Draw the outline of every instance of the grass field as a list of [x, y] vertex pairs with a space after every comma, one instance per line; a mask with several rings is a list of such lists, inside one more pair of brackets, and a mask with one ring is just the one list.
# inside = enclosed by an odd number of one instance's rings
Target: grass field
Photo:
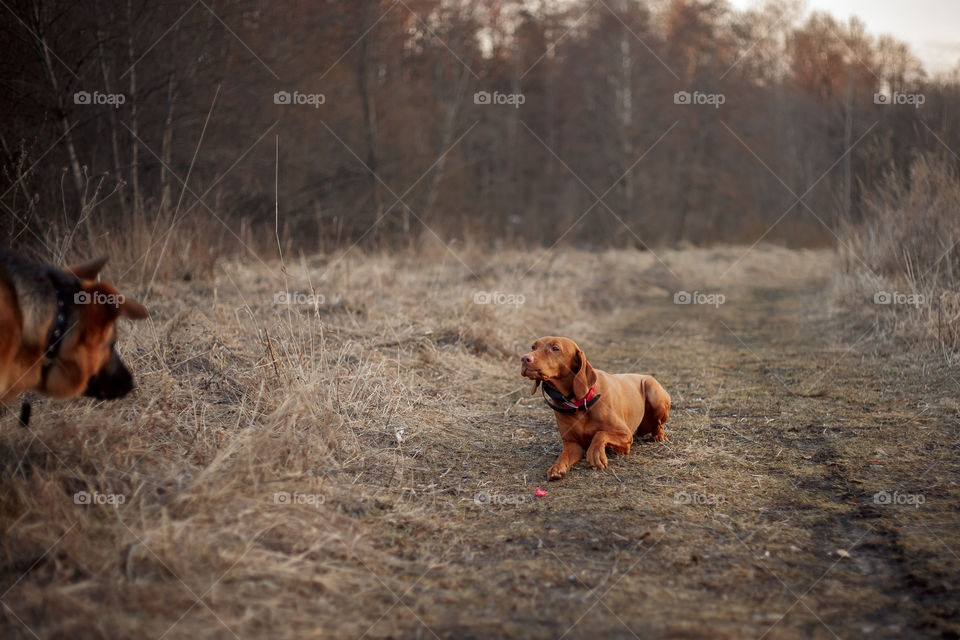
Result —
[[[886, 330], [896, 318], [870, 302], [872, 294], [837, 287], [833, 253], [761, 247], [662, 251], [451, 253], [426, 249], [418, 255], [313, 256], [274, 262], [219, 262], [211, 275], [159, 282], [149, 291], [126, 287], [152, 310], [150, 322], [123, 325], [120, 349], [138, 380], [138, 391], [114, 403], [36, 401], [29, 431], [9, 413], [0, 418], [1, 624], [4, 638], [288, 638], [699, 638], [959, 637], [960, 633], [958, 499], [959, 371]], [[665, 443], [638, 443], [629, 456], [612, 455], [606, 472], [577, 464], [561, 482], [547, 483], [545, 473], [561, 449], [552, 414], [519, 374], [519, 355], [543, 333], [573, 337], [598, 369], [655, 374], [674, 399]], [[678, 291], [723, 295], [722, 304], [673, 304]], [[108, 280], [124, 271], [119, 263], [108, 268]], [[274, 296], [289, 291], [292, 305]]]

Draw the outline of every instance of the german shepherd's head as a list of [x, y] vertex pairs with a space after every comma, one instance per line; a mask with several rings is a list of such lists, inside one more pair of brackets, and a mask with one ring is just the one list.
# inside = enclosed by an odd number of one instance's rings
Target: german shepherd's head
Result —
[[43, 390], [50, 395], [63, 398], [81, 394], [100, 399], [113, 399], [125, 396], [134, 386], [133, 377], [115, 350], [117, 335], [116, 322], [118, 318], [143, 319], [148, 317], [148, 312], [142, 305], [124, 296], [109, 283], [94, 281], [108, 259], [103, 257], [90, 262], [66, 269], [79, 280], [79, 289], [75, 294], [68, 318], [68, 324], [56, 356], [50, 363]]

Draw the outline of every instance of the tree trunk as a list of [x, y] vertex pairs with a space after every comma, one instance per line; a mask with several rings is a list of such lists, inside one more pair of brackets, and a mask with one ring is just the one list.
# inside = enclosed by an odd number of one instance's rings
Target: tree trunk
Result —
[[[119, 127], [116, 109], [109, 109], [111, 146], [113, 157], [113, 168], [115, 179], [119, 181], [123, 179], [119, 139]], [[99, 2], [95, 5], [97, 25], [97, 41], [98, 57], [105, 90], [109, 93], [113, 92], [106, 62], [106, 55], [103, 48], [104, 35], [100, 27], [100, 21]], [[126, 198], [122, 194], [119, 199], [122, 212], [126, 219], [129, 210]]]
[[[633, 101], [632, 86], [632, 61], [631, 40], [632, 36], [625, 28], [621, 30], [620, 45], [620, 68], [621, 74], [618, 101], [617, 105], [619, 118], [621, 147], [621, 153], [624, 168], [629, 167], [633, 162], [634, 149], [632, 131], [632, 105]], [[629, 171], [622, 179], [623, 187], [622, 191], [623, 195], [624, 212], [628, 217], [632, 214], [634, 195], [633, 180]], [[627, 11], [627, 2], [623, 0], [620, 9], [623, 13]]]
[[74, 185], [81, 203], [81, 208], [84, 204], [84, 183], [83, 174], [72, 133], [72, 127], [67, 116], [67, 97], [62, 93], [62, 89], [56, 75], [41, 19], [41, 12], [40, 3], [36, 2], [34, 6], [35, 10], [35, 30], [40, 45], [45, 73], [49, 84], [56, 98], [63, 138], [67, 149]]
[[171, 193], [170, 172], [167, 168], [171, 165], [174, 109], [173, 74], [168, 76], [166, 96], [167, 102], [167, 110], [162, 137], [161, 150], [161, 156], [162, 162], [160, 170], [161, 198], [161, 207], [165, 207], [169, 206]]
[[376, 106], [375, 89], [371, 89], [371, 67], [376, 67], [370, 60], [370, 46], [364, 38], [359, 46], [361, 54], [359, 67], [357, 73], [358, 90], [360, 95], [367, 153], [366, 163], [370, 173], [370, 184], [375, 207], [374, 220], [379, 220], [383, 211], [382, 197], [378, 182], [378, 173], [377, 130], [378, 124], [376, 112]]
[[132, 195], [135, 211], [140, 210], [141, 204], [139, 177], [139, 133], [138, 122], [136, 70], [133, 37], [133, 13], [132, 0], [128, 0], [127, 6], [128, 22], [128, 59], [131, 65], [129, 72], [129, 98], [131, 113], [130, 120], [131, 142], [131, 152], [130, 181], [132, 189]]
[[851, 159], [852, 153], [847, 152], [850, 148], [852, 141], [854, 96], [854, 77], [848, 68], [848, 78], [847, 89], [844, 104], [845, 115], [843, 146], [844, 153], [843, 160], [843, 189], [842, 214], [844, 220], [850, 220], [852, 189], [852, 174]]

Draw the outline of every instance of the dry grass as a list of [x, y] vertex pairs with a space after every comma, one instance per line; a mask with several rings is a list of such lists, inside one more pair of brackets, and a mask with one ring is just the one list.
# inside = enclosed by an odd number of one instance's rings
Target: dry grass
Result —
[[908, 176], [890, 173], [869, 201], [864, 222], [846, 227], [843, 233], [844, 274], [837, 283], [837, 298], [848, 307], [863, 307], [859, 303], [864, 300], [873, 303], [875, 295], [889, 295], [890, 300], [880, 317], [882, 328], [888, 336], [905, 339], [910, 343], [923, 343], [921, 348], [928, 350], [933, 346], [944, 357], [955, 358], [960, 348], [960, 187], [956, 163], [949, 155], [919, 155], [911, 164]]
[[[120, 348], [138, 379], [139, 391], [117, 403], [37, 401], [30, 431], [20, 429], [11, 415], [1, 418], [2, 616], [5, 637], [440, 637], [753, 636], [801, 637], [956, 633], [956, 559], [944, 547], [957, 545], [955, 439], [959, 413], [950, 369], [877, 359], [818, 304], [834, 264], [831, 255], [760, 247], [743, 257], [745, 248], [646, 253], [633, 251], [481, 254], [423, 247], [417, 255], [312, 256], [271, 263], [224, 261], [203, 278], [143, 279], [132, 272], [122, 280], [153, 312], [149, 323], [125, 326]], [[518, 375], [515, 359], [532, 337], [549, 332], [572, 335], [601, 369], [655, 372], [674, 397], [666, 445], [640, 445], [599, 474], [579, 465], [542, 500], [531, 497], [560, 448], [551, 416]], [[869, 496], [884, 489], [926, 493], [924, 508], [876, 507]], [[719, 308], [671, 304], [676, 290], [723, 292], [727, 302]], [[473, 304], [477, 291], [525, 296], [523, 306]], [[275, 305], [278, 291], [323, 295], [323, 304]], [[77, 505], [77, 491], [124, 496], [121, 505]], [[717, 502], [684, 504], [678, 493]]]

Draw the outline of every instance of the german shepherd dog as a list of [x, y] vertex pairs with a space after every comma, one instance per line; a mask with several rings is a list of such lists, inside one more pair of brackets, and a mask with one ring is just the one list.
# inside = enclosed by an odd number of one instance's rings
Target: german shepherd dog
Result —
[[[115, 324], [118, 318], [143, 319], [149, 315], [143, 306], [123, 296], [110, 283], [95, 281], [108, 258], [104, 257], [64, 270], [31, 262], [0, 245], [0, 402], [4, 405], [25, 390], [31, 389], [58, 398], [68, 398], [81, 394], [100, 399], [114, 399], [126, 395], [134, 386], [133, 377], [114, 349], [117, 336]], [[21, 421], [29, 418], [29, 405], [25, 403]]]

